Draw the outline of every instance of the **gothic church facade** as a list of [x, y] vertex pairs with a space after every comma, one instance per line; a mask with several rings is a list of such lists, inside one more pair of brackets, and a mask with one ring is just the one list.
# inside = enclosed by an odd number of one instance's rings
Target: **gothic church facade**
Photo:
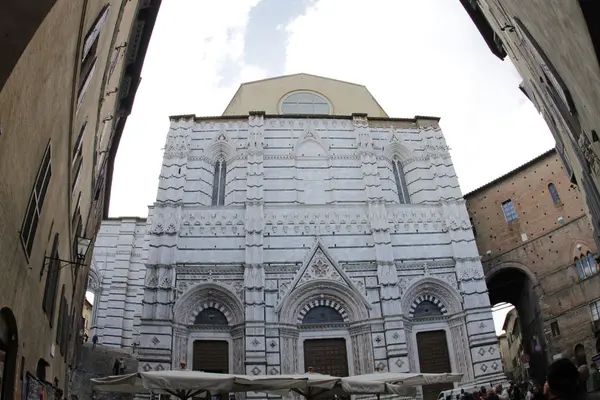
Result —
[[92, 326], [101, 344], [133, 348], [138, 353], [140, 368], [145, 371], [180, 368], [259, 375], [304, 372], [309, 366], [319, 372], [341, 375], [365, 374], [378, 369], [400, 372], [463, 372], [465, 382], [488, 382], [502, 379], [502, 367], [482, 267], [455, 171], [437, 117], [390, 118], [363, 86], [305, 74], [299, 74], [243, 84], [221, 117], [172, 116], [168, 133], [157, 197], [146, 219], [121, 218], [104, 221], [97, 242], [89, 288], [96, 293]]

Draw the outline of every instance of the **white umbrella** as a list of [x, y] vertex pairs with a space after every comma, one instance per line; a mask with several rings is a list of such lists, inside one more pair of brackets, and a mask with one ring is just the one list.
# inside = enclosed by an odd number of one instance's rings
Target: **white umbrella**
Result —
[[262, 391], [269, 389], [301, 389], [306, 388], [306, 379], [292, 379], [275, 376], [252, 377], [240, 375], [221, 374], [182, 370], [142, 372], [119, 376], [91, 379], [93, 389], [101, 391], [131, 393], [144, 393], [153, 392], [173, 395], [185, 400], [204, 392], [218, 394], [235, 392]]
[[442, 383], [457, 382], [462, 379], [463, 374], [447, 373], [434, 374], [428, 373], [401, 373], [379, 372], [377, 373], [359, 375], [341, 378], [341, 385], [345, 393], [350, 394], [382, 394], [391, 393], [401, 395], [410, 395], [412, 391], [407, 389], [423, 385]]

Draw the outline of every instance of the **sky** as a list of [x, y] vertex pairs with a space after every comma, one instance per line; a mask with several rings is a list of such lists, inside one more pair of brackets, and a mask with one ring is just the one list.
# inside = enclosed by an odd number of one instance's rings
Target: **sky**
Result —
[[[448, 144], [463, 193], [467, 193], [523, 164], [553, 147], [554, 142], [543, 120], [529, 101], [518, 88], [521, 80], [510, 60], [502, 61], [493, 55], [458, 0], [245, 0], [201, 1], [197, 0], [163, 0], [146, 57], [140, 86], [119, 147], [115, 165], [109, 216], [147, 216], [147, 208], [155, 199], [162, 159], [162, 152], [169, 126], [168, 115], [193, 114], [200, 116], [220, 115], [242, 82], [302, 72], [364, 84], [391, 117], [438, 116]], [[502, 325], [505, 310], [494, 314], [497, 327]]]

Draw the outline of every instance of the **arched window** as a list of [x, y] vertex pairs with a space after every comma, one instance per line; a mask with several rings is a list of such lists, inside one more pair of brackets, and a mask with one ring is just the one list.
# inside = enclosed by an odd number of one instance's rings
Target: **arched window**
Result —
[[226, 178], [227, 168], [226, 161], [220, 158], [215, 165], [213, 185], [212, 202], [212, 206], [219, 205], [224, 205], [225, 198], [225, 194]]
[[302, 321], [302, 324], [309, 324], [332, 323], [343, 323], [344, 321], [342, 315], [338, 311], [331, 307], [327, 306], [317, 306], [308, 311], [305, 315]]
[[208, 307], [200, 312], [197, 316], [194, 322], [195, 325], [229, 325], [226, 317], [221, 311], [217, 309], [212, 307]]
[[410, 199], [409, 195], [403, 167], [401, 162], [399, 159], [395, 158], [392, 163], [393, 172], [395, 180], [397, 192], [398, 193], [399, 203], [406, 204], [410, 203]]
[[577, 270], [578, 275], [580, 279], [585, 279], [590, 277], [600, 272], [600, 267], [596, 261], [595, 257], [592, 253], [588, 251], [585, 256], [583, 254], [579, 257], [575, 258], [575, 263]]
[[580, 279], [585, 279], [586, 276], [583, 267], [583, 265], [580, 259], [579, 258], [575, 258], [575, 264], [577, 269], [578, 275]]
[[548, 185], [548, 189], [552, 199], [555, 204], [557, 204], [561, 203], [561, 200], [556, 187], [553, 183], [551, 183]]
[[313, 92], [299, 91], [287, 95], [281, 102], [281, 113], [284, 114], [311, 115], [329, 115], [331, 112], [331, 108], [329, 102], [323, 97]]
[[598, 272], [598, 266], [594, 257], [592, 253], [588, 252], [586, 255], [587, 260], [588, 260], [587, 264], [588, 268], [588, 276], [591, 276]]
[[416, 307], [413, 313], [414, 318], [428, 317], [433, 316], [437, 316], [442, 315], [442, 313], [438, 306], [432, 302], [427, 300], [424, 300]]

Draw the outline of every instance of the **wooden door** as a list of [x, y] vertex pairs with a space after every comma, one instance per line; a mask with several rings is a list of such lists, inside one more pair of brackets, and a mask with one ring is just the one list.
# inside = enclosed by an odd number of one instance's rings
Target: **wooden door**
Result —
[[217, 373], [229, 373], [229, 367], [228, 363], [229, 359], [229, 355], [228, 342], [224, 341], [216, 341], [202, 340], [200, 341], [195, 341], [193, 345], [193, 362], [192, 369], [198, 371]]
[[348, 376], [348, 363], [347, 358], [346, 343], [345, 339], [339, 338], [334, 339], [317, 339], [304, 341], [304, 360], [305, 370], [312, 366], [313, 372], [341, 377]]
[[[193, 342], [193, 356], [192, 369], [198, 371], [216, 373], [229, 373], [229, 367], [228, 363], [229, 359], [229, 355], [228, 342], [222, 341], [201, 340]], [[229, 395], [225, 394], [218, 396], [211, 396], [211, 400], [229, 400]], [[206, 399], [204, 395], [193, 398], [193, 400], [204, 400]]]
[[[438, 331], [417, 332], [417, 344], [420, 368], [420, 372], [425, 373], [452, 373], [449, 352], [447, 344], [446, 333], [443, 329]], [[423, 386], [423, 400], [436, 400], [441, 391], [454, 388], [452, 383], [436, 384]]]

